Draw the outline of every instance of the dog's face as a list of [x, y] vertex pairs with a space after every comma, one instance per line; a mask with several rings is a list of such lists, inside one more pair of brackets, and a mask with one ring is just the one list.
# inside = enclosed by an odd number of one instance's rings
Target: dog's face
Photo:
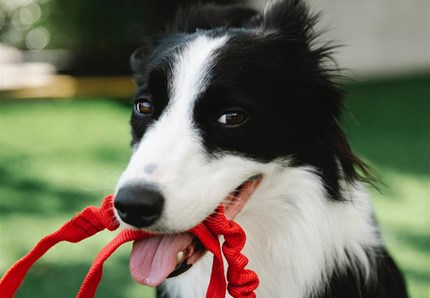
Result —
[[211, 214], [227, 196], [248, 179], [263, 174], [265, 166], [259, 161], [244, 157], [245, 154], [256, 156], [253, 151], [257, 142], [255, 138], [261, 132], [254, 129], [259, 126], [257, 115], [251, 114], [249, 104], [242, 98], [220, 93], [230, 91], [222, 86], [216, 86], [215, 67], [221, 67], [216, 58], [227, 45], [229, 37], [225, 35], [213, 36], [196, 34], [192, 37], [187, 36], [186, 41], [178, 40], [180, 46], [164, 50], [162, 57], [154, 57], [154, 61], [147, 69], [145, 84], [138, 88], [131, 120], [133, 136], [133, 156], [119, 183], [119, 188], [132, 184], [140, 184], [162, 193], [163, 199], [162, 211], [159, 218], [147, 228], [157, 231], [172, 232], [184, 231], [194, 226]]
[[[335, 197], [338, 191], [339, 166], [345, 167], [343, 151], [347, 145], [342, 143], [343, 138], [337, 125], [341, 95], [322, 66], [327, 51], [323, 48], [312, 49], [310, 43], [312, 39], [309, 19], [303, 19], [301, 8], [291, 3], [290, 7], [281, 7], [256, 18], [245, 29], [229, 28], [201, 30], [191, 33], [173, 33], [161, 40], [156, 48], [142, 59], [135, 58], [133, 62], [138, 84], [131, 118], [133, 155], [118, 184], [117, 197], [128, 197], [127, 203], [136, 205], [133, 216], [141, 217], [145, 213], [142, 220], [125, 220], [128, 224], [160, 232], [181, 232], [193, 227], [212, 213], [230, 194], [234, 194], [247, 181], [265, 181], [281, 169], [292, 166], [310, 165], [320, 173], [329, 194]], [[116, 206], [122, 219], [128, 216], [119, 202]], [[147, 200], [142, 208], [130, 199], [139, 201], [142, 196]]]

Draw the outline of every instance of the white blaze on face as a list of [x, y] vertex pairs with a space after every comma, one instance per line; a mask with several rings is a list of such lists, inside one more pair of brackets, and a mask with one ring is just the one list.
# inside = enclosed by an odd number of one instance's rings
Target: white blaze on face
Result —
[[176, 57], [172, 74], [172, 80], [169, 84], [169, 104], [157, 122], [150, 127], [137, 146], [127, 168], [123, 174], [117, 186], [117, 190], [124, 185], [131, 183], [145, 183], [156, 184], [161, 190], [165, 198], [164, 209], [161, 217], [152, 228], [156, 230], [173, 232], [187, 230], [206, 218], [219, 204], [225, 197], [230, 192], [251, 175], [255, 169], [255, 163], [243, 158], [231, 156], [209, 161], [204, 149], [201, 138], [193, 123], [193, 113], [195, 102], [200, 94], [206, 89], [210, 75], [210, 70], [213, 63], [214, 52], [227, 42], [228, 37], [211, 38], [204, 36], [199, 36], [188, 44]]

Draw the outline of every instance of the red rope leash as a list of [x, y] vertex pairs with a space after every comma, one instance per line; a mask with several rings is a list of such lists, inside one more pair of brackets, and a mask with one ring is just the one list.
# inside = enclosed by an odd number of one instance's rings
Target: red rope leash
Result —
[[[248, 260], [241, 252], [246, 240], [245, 234], [241, 227], [232, 221], [227, 220], [224, 215], [222, 206], [213, 215], [197, 226], [190, 230], [214, 256], [210, 281], [207, 292], [206, 297], [217, 298], [225, 297], [227, 288], [232, 297], [255, 297], [254, 291], [257, 287], [259, 282], [257, 276], [253, 271], [245, 269]], [[113, 197], [112, 194], [104, 199], [100, 208], [94, 207], [88, 207], [65, 224], [57, 231], [41, 239], [33, 249], [11, 267], [0, 280], [0, 293], [2, 298], [12, 298], [18, 289], [31, 266], [53, 246], [59, 242], [64, 241], [75, 243], [92, 236], [98, 232], [106, 229], [113, 231], [120, 227], [114, 216]], [[150, 233], [141, 231], [124, 229], [107, 245], [100, 251], [93, 263], [77, 295], [78, 298], [85, 298], [94, 297], [98, 285], [102, 276], [103, 264], [115, 251], [122, 244], [147, 237], [152, 237]], [[228, 263], [227, 279], [228, 287], [224, 276], [224, 269], [222, 257], [223, 253]], [[225, 240], [221, 251], [218, 235], [223, 235]]]

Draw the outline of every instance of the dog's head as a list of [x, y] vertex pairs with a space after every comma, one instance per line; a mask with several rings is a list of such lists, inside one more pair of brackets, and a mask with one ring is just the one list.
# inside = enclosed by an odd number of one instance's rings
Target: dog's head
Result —
[[337, 200], [339, 192], [339, 179], [353, 180], [358, 176], [353, 167], [359, 163], [352, 154], [338, 125], [338, 120], [342, 106], [342, 93], [332, 81], [332, 69], [328, 69], [331, 48], [317, 43], [314, 25], [317, 18], [310, 15], [302, 1], [291, 0], [271, 3], [261, 15], [249, 9], [208, 6], [182, 13], [174, 30], [157, 40], [154, 47], [145, 46], [132, 56], [132, 65], [138, 87], [136, 91], [131, 119], [133, 155], [118, 184], [115, 204], [120, 218], [130, 225], [160, 232], [181, 232], [193, 227], [207, 217], [223, 202], [233, 206], [241, 204], [235, 199], [225, 199], [231, 196], [246, 200], [255, 191], [256, 185], [285, 167], [310, 165], [320, 177], [329, 196]]

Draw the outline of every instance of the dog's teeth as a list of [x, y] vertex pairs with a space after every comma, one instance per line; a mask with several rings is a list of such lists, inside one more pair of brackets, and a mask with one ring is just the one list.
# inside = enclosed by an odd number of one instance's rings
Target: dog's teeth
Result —
[[177, 257], [177, 265], [178, 265], [183, 262], [184, 253], [185, 252], [182, 251], [178, 252]]

